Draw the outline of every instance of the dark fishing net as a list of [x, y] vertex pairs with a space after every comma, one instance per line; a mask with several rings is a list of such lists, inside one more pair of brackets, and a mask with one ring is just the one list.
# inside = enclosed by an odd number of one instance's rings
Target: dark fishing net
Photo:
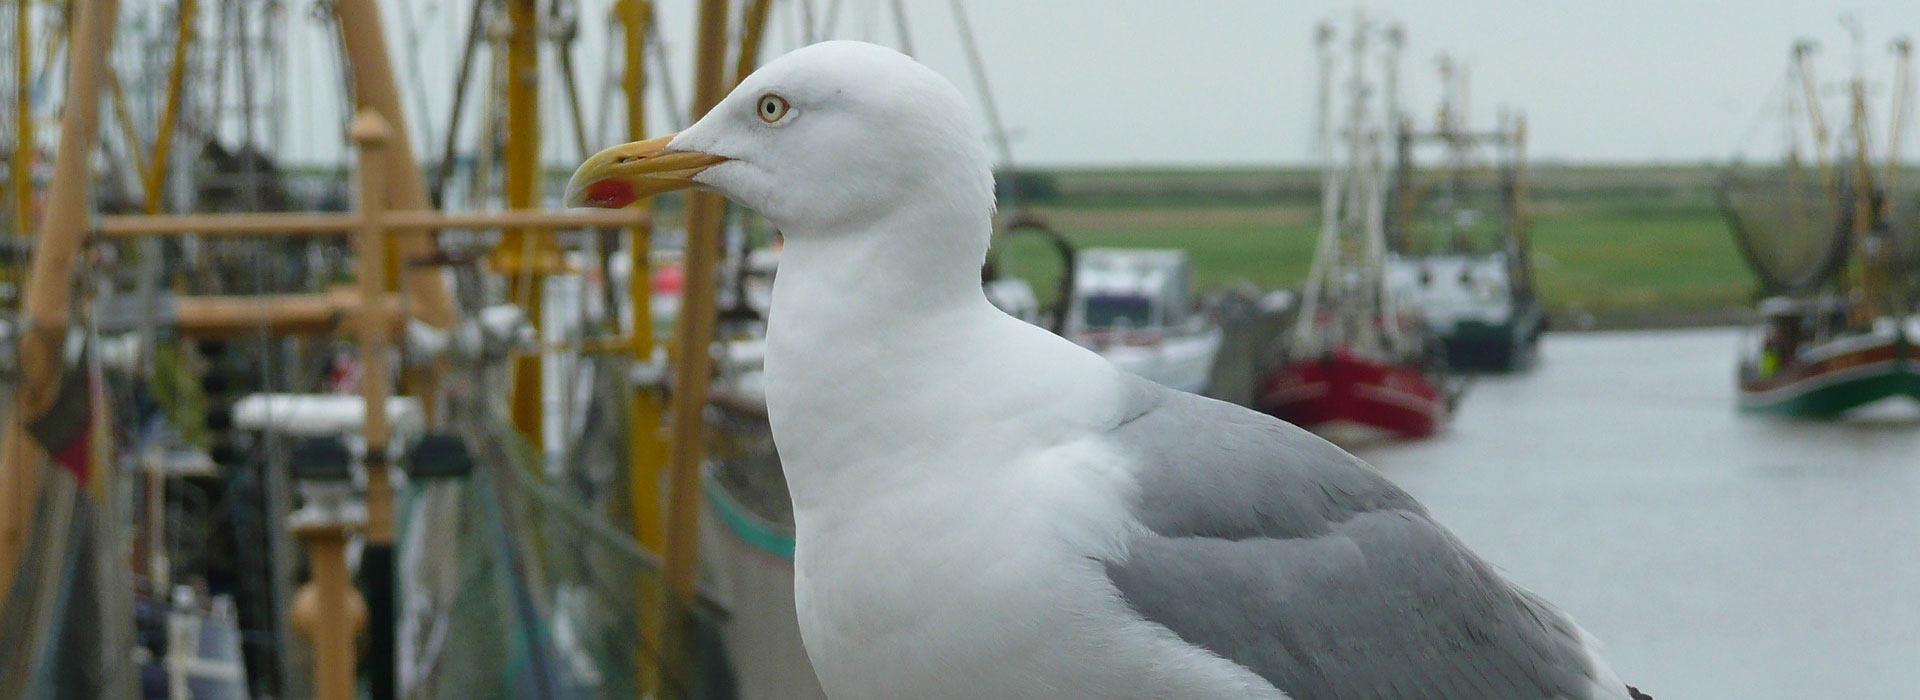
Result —
[[[1847, 260], [1851, 225], [1851, 197], [1828, 197], [1817, 173], [1791, 168], [1730, 173], [1719, 188], [1719, 202], [1741, 254], [1758, 277], [1766, 294], [1796, 294], [1814, 291], [1830, 280]], [[1837, 188], [1846, 193], [1844, 183]]]

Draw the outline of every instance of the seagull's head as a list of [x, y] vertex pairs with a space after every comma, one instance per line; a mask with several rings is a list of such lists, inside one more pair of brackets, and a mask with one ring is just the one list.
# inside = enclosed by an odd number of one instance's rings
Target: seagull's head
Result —
[[808, 46], [776, 59], [749, 76], [697, 123], [679, 133], [608, 148], [585, 161], [567, 184], [566, 205], [621, 209], [653, 194], [705, 185], [768, 218], [790, 236], [823, 235], [865, 228], [911, 202], [930, 202], [988, 215], [993, 205], [993, 180], [980, 129], [961, 94], [948, 80], [909, 57], [888, 48], [860, 42], [834, 41]]

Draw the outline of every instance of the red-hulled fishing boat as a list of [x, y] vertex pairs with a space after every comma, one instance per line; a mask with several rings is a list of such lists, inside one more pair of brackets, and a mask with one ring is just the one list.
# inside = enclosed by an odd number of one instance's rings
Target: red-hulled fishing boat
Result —
[[[1337, 132], [1329, 127], [1322, 132], [1323, 145], [1341, 139], [1345, 157], [1336, 157], [1331, 148], [1323, 148], [1323, 223], [1300, 314], [1287, 343], [1286, 359], [1263, 379], [1258, 406], [1281, 419], [1315, 430], [1357, 427], [1413, 439], [1430, 435], [1445, 424], [1450, 398], [1437, 344], [1425, 328], [1420, 314], [1395, 296], [1385, 276], [1387, 250], [1383, 228], [1382, 147], [1386, 121], [1369, 109], [1370, 88], [1364, 74], [1370, 28], [1363, 24], [1353, 31], [1348, 123]], [[1331, 74], [1330, 30], [1321, 29], [1322, 96]], [[1388, 51], [1398, 50], [1397, 35], [1389, 33]], [[1327, 100], [1322, 99], [1322, 124], [1327, 124]]]
[[1265, 411], [1296, 424], [1312, 428], [1360, 427], [1377, 429], [1401, 437], [1419, 437], [1431, 435], [1444, 425], [1448, 414], [1446, 398], [1420, 367], [1361, 358], [1343, 348], [1337, 348], [1318, 359], [1304, 358], [1289, 362], [1269, 374], [1262, 392], [1262, 404]]

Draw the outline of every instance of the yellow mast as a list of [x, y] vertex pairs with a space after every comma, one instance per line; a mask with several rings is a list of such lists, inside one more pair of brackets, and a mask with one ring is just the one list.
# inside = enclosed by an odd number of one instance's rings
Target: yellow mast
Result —
[[[658, 554], [665, 548], [661, 482], [668, 456], [668, 444], [664, 430], [665, 399], [657, 386], [634, 385], [628, 431], [628, 481], [632, 537], [645, 549]], [[630, 141], [647, 138], [644, 92], [646, 85], [645, 45], [647, 28], [653, 20], [651, 4], [645, 0], [618, 0], [613, 9], [624, 39], [622, 89], [627, 117], [627, 134]], [[651, 279], [650, 252], [652, 198], [648, 198], [636, 206], [649, 216], [647, 225], [628, 228], [627, 252], [629, 261], [628, 297], [632, 318], [628, 347], [637, 366], [651, 363], [656, 345], [651, 308]], [[660, 588], [657, 581], [637, 581], [637, 638], [643, 641], [636, 648], [637, 691], [643, 698], [658, 693], [661, 686], [657, 652], [663, 637]]]
[[1793, 48], [1796, 71], [1800, 79], [1815, 142], [1814, 153], [1824, 192], [1830, 196], [1837, 196], [1836, 183], [1827, 148], [1830, 137], [1825, 119], [1821, 109], [1817, 85], [1810, 60], [1814, 45], [1808, 41], [1802, 41]]
[[144, 209], [147, 214], [159, 214], [172, 146], [172, 140], [179, 109], [189, 46], [193, 40], [198, 0], [181, 0], [177, 19], [178, 33], [174, 44], [166, 89], [166, 101], [155, 133], [152, 158], [148, 163], [148, 169], [143, 173]]
[[1875, 185], [1871, 166], [1866, 122], [1867, 114], [1865, 80], [1857, 75], [1850, 84], [1852, 131], [1855, 152], [1853, 161], [1853, 207], [1851, 233], [1855, 261], [1852, 267], [1853, 289], [1850, 296], [1849, 316], [1852, 325], [1870, 324], [1878, 312], [1875, 295], [1879, 287], [1876, 262], [1864, 258], [1867, 239], [1874, 227], [1877, 210], [1873, 204]]
[[1910, 91], [1909, 78], [1912, 47], [1910, 40], [1902, 38], [1893, 42], [1892, 49], [1896, 57], [1896, 66], [1893, 87], [1894, 93], [1892, 110], [1890, 114], [1890, 128], [1887, 158], [1884, 168], [1883, 186], [1888, 195], [1883, 201], [1881, 215], [1887, 216], [1895, 198], [1893, 194], [1897, 189], [1904, 122]]
[[[504, 185], [506, 204], [511, 209], [537, 208], [542, 176], [539, 155], [539, 45], [537, 0], [506, 0], [511, 29], [507, 45], [507, 108]], [[543, 328], [544, 276], [559, 269], [559, 253], [550, 233], [515, 229], [503, 232], [501, 243], [492, 256], [493, 269], [509, 278], [509, 299], [523, 306], [536, 332]], [[514, 425], [538, 448], [545, 449], [542, 359], [537, 351], [514, 358], [511, 409]]]

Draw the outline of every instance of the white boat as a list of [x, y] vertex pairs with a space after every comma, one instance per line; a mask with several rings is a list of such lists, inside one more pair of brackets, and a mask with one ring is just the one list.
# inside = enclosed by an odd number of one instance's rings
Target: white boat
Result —
[[1171, 249], [1087, 249], [1075, 254], [1073, 295], [1066, 309], [1065, 337], [1094, 350], [1127, 371], [1175, 389], [1197, 393], [1203, 392], [1222, 341], [1221, 329], [1196, 310], [1191, 294], [1191, 267], [1184, 251]]

